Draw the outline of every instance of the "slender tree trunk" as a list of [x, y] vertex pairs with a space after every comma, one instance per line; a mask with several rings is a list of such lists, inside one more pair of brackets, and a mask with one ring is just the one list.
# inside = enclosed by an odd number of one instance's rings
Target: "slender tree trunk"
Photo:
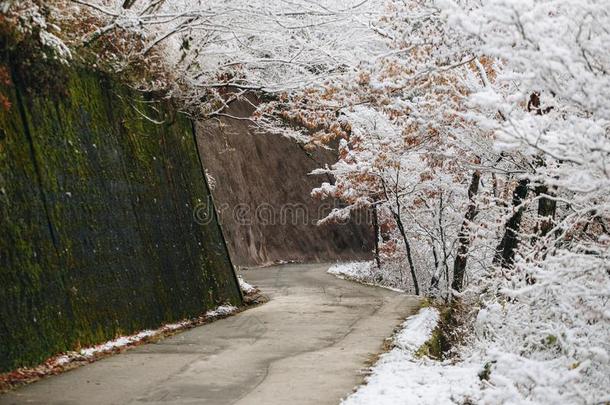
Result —
[[[543, 196], [546, 195], [550, 195], [548, 186], [544, 185], [540, 185], [535, 188], [536, 197], [539, 197], [537, 213], [538, 217], [533, 236], [531, 240], [532, 247], [536, 244], [539, 238], [544, 238], [553, 227], [553, 221], [556, 211], [556, 200]], [[526, 280], [527, 284], [535, 284], [535, 278], [530, 274], [526, 274]], [[543, 257], [546, 255], [546, 246], [543, 244], [540, 248], [539, 254]]]
[[123, 9], [127, 9], [131, 8], [134, 4], [136, 0], [124, 0], [123, 5], [122, 4]]
[[[544, 238], [553, 227], [553, 222], [556, 212], [556, 199], [551, 198], [554, 194], [554, 190], [550, 190], [547, 185], [540, 185], [535, 187], [534, 191], [538, 200], [537, 217], [537, 221], [535, 226], [534, 233], [531, 239], [531, 245], [534, 246], [540, 238]], [[541, 250], [544, 254], [544, 245]]]
[[[542, 196], [538, 201], [538, 220], [536, 227], [535, 238], [539, 236], [544, 237], [552, 228], [553, 220], [556, 210], [556, 200]], [[533, 112], [537, 115], [543, 115], [549, 112], [553, 108], [551, 107], [544, 109], [541, 107], [540, 92], [533, 92], [530, 97], [527, 107], [529, 112]], [[543, 184], [535, 187], [536, 196], [540, 196], [544, 194], [549, 195], [549, 190], [547, 185]], [[544, 159], [539, 155], [536, 160], [536, 165], [539, 167], [546, 166]]]
[[443, 196], [441, 192], [439, 200], [439, 209], [437, 218], [438, 220], [439, 237], [443, 256], [442, 263], [440, 262], [433, 239], [431, 242], [433, 249], [433, 253], [435, 264], [435, 271], [432, 276], [430, 286], [430, 291], [434, 292], [438, 290], [442, 270], [444, 269], [445, 278], [447, 283], [449, 282], [449, 270], [447, 262], [448, 257], [445, 240], [445, 235], [443, 227], [443, 220], [442, 216], [443, 210]]
[[[407, 238], [405, 230], [404, 225], [400, 216], [401, 206], [399, 198], [398, 187], [398, 182], [400, 170], [400, 166], [396, 173], [396, 180], [394, 184], [394, 195], [396, 206], [396, 211], [390, 208], [390, 212], [391, 211], [399, 230], [405, 244], [406, 251], [412, 279], [416, 295], [419, 295], [419, 288], [416, 275], [411, 253], [411, 248]], [[382, 179], [382, 184], [385, 196], [388, 201], [390, 200], [387, 190], [386, 186], [386, 182]]]
[[[512, 200], [513, 210], [518, 207], [507, 222], [504, 235], [496, 250], [496, 254], [493, 261], [494, 264], [499, 264], [504, 268], [511, 266], [514, 262], [514, 258], [519, 242], [518, 235], [524, 210], [522, 204], [528, 194], [529, 183], [529, 179], [520, 179], [513, 193], [513, 198]], [[537, 115], [544, 115], [550, 111], [553, 107], [541, 108], [539, 92], [533, 92], [530, 96], [527, 106], [527, 110]], [[553, 205], [547, 202], [543, 202], [543, 212]], [[551, 222], [544, 226], [550, 230]], [[545, 162], [541, 160], [538, 164], [542, 166]], [[539, 204], [539, 213], [541, 208]]]
[[544, 185], [542, 186], [538, 186], [535, 191], [537, 196], [541, 196], [538, 201], [538, 208], [537, 212], [538, 216], [538, 222], [536, 226], [537, 236], [542, 237], [546, 236], [553, 226], [553, 222], [556, 212], [556, 200], [551, 198], [545, 197], [544, 195], [550, 195], [548, 186]]
[[433, 274], [431, 279], [429, 291], [432, 295], [436, 295], [438, 291], [441, 271], [441, 269], [436, 248], [434, 244], [434, 240], [431, 241], [434, 261], [435, 263], [435, 270]]
[[392, 212], [394, 217], [405, 245], [407, 256], [408, 264], [409, 262], [410, 271], [416, 295], [419, 295], [419, 288], [414, 266], [411, 253], [411, 248], [407, 238], [403, 222], [398, 213]]
[[374, 239], [374, 258], [378, 269], [379, 268], [380, 268], [379, 241], [379, 228], [378, 213], [378, 209], [377, 205], [373, 205], [373, 217]]
[[521, 205], [527, 196], [529, 181], [528, 179], [523, 179], [518, 182], [513, 193], [512, 206], [515, 211], [507, 222], [504, 234], [502, 239], [496, 250], [496, 254], [493, 261], [494, 264], [499, 264], [506, 269], [514, 263], [514, 257], [519, 240], [518, 239], [518, 233], [520, 229], [521, 220], [523, 215], [524, 209]]
[[458, 236], [458, 246], [455, 260], [454, 261], [453, 278], [451, 286], [453, 290], [460, 291], [462, 290], [470, 242], [470, 235], [469, 226], [476, 216], [478, 211], [474, 198], [478, 192], [481, 174], [478, 170], [473, 173], [470, 185], [468, 190], [469, 204], [462, 224]]
[[445, 240], [445, 234], [443, 226], [443, 220], [442, 216], [443, 212], [443, 196], [442, 191], [439, 198], [439, 210], [438, 219], [439, 233], [441, 245], [442, 249], [443, 257], [442, 265], [445, 271], [445, 275], [446, 283], [449, 284], [449, 270], [447, 262], [448, 257]]

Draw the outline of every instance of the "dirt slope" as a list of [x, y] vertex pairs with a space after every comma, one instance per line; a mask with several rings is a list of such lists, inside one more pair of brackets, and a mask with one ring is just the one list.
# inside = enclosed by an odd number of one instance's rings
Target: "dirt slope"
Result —
[[[317, 226], [314, 222], [326, 215], [337, 202], [316, 200], [310, 196], [311, 189], [328, 180], [321, 176], [307, 175], [314, 169], [334, 162], [336, 152], [328, 150], [319, 150], [312, 153], [305, 152], [295, 141], [275, 135], [255, 132], [248, 121], [224, 117], [199, 124], [197, 130], [199, 147], [213, 187], [213, 195], [234, 264], [241, 266], [272, 263], [281, 260], [310, 261], [314, 260], [323, 261], [367, 257], [372, 248], [372, 230], [366, 218], [353, 218], [350, 223], [333, 225]], [[250, 105], [243, 103], [232, 106], [230, 114], [239, 117], [248, 117], [253, 109]]]

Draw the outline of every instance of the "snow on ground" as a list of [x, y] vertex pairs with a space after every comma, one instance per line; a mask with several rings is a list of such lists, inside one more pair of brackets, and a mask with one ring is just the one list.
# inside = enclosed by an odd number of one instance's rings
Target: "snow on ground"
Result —
[[121, 336], [101, 344], [63, 353], [49, 358], [37, 366], [20, 368], [11, 372], [0, 373], [0, 391], [37, 380], [46, 375], [57, 374], [66, 370], [76, 367], [84, 362], [93, 362], [107, 354], [113, 353], [129, 347], [148, 342], [152, 339], [168, 335], [175, 331], [195, 327], [216, 319], [225, 317], [236, 312], [238, 308], [231, 305], [221, 305], [213, 310], [209, 310], [202, 316], [170, 324], [166, 324], [155, 330], [144, 330], [132, 335]]
[[370, 262], [349, 262], [345, 263], [338, 263], [330, 267], [327, 272], [331, 274], [344, 276], [356, 279], [366, 278], [366, 276], [371, 274], [370, 267]]
[[239, 286], [242, 292], [247, 295], [248, 294], [256, 292], [258, 290], [253, 286], [245, 281], [241, 275], [238, 275], [237, 278], [238, 278]]
[[[85, 359], [91, 359], [100, 354], [111, 352], [115, 350], [135, 345], [147, 339], [162, 335], [166, 333], [194, 326], [200, 323], [201, 319], [197, 319], [185, 320], [180, 322], [164, 325], [156, 330], [144, 330], [132, 335], [122, 336], [104, 343], [82, 349], [78, 351], [71, 352], [49, 359], [48, 363], [51, 368], [63, 366], [74, 361], [79, 361]], [[227, 316], [235, 312], [237, 307], [230, 305], [221, 305], [213, 310], [207, 311], [204, 318], [210, 319]]]
[[[195, 324], [196, 321], [185, 320], [181, 322], [171, 324], [167, 324], [155, 330], [144, 330], [136, 334], [127, 336], [122, 336], [102, 344], [83, 349], [77, 354], [89, 358], [98, 353], [103, 353], [111, 351], [135, 344], [146, 339], [160, 335], [166, 332], [182, 329]], [[214, 309], [206, 312], [205, 318], [213, 318], [230, 315], [237, 310], [237, 307], [230, 305], [221, 305]], [[65, 363], [65, 359], [59, 360]], [[70, 356], [61, 356], [60, 359], [64, 357]]]
[[80, 354], [86, 357], [90, 357], [97, 353], [104, 352], [108, 352], [118, 348], [124, 347], [141, 341], [146, 338], [155, 336], [161, 331], [145, 330], [136, 334], [128, 336], [122, 336], [116, 339], [106, 342], [102, 344], [80, 350]]
[[[496, 279], [495, 284], [488, 280], [480, 288], [496, 291], [503, 291], [503, 295], [477, 294], [476, 288], [469, 291], [468, 301], [478, 313], [460, 332], [464, 334], [464, 344], [453, 349], [460, 354], [459, 359], [440, 361], [418, 357], [414, 355], [436, 326], [435, 309], [425, 309], [405, 322], [402, 330], [394, 339], [395, 348], [380, 357], [365, 385], [344, 400], [342, 405], [427, 404], [487, 404], [491, 405], [552, 404], [610, 404], [610, 354], [608, 339], [608, 315], [602, 310], [607, 302], [608, 268], [601, 257], [598, 266], [583, 264], [566, 269], [554, 267], [547, 270], [543, 268], [534, 273], [538, 282], [532, 285], [507, 284], [502, 278]], [[373, 263], [357, 262], [334, 265], [328, 272], [337, 276], [371, 284], [386, 283], [391, 278], [384, 276], [375, 278], [375, 274], [381, 272]], [[564, 277], [568, 279], [550, 283], [546, 273], [555, 278]], [[581, 277], [587, 271], [587, 278]]]
[[367, 377], [366, 384], [359, 387], [357, 391], [342, 401], [342, 405], [435, 405], [440, 404], [463, 403], [478, 391], [480, 382], [478, 377], [479, 367], [465, 364], [452, 364], [416, 357], [415, 352], [429, 339], [439, 320], [439, 314], [436, 309], [428, 307], [422, 309], [419, 313], [408, 318], [402, 325], [402, 329], [394, 338], [394, 348], [381, 356], [372, 369], [371, 375]]
[[396, 346], [407, 352], [415, 352], [428, 340], [439, 321], [439, 311], [431, 307], [424, 308], [417, 314], [408, 318], [402, 325], [402, 329], [394, 338]]
[[404, 290], [397, 288], [399, 280], [396, 279], [395, 272], [385, 272], [384, 269], [378, 269], [372, 261], [367, 262], [357, 262], [337, 263], [330, 267], [327, 272], [338, 277], [343, 279], [354, 280], [364, 284], [377, 286], [400, 292], [404, 292]]
[[229, 315], [237, 310], [238, 309], [234, 306], [230, 305], [221, 305], [215, 309], [206, 312], [205, 316], [209, 318], [212, 318], [221, 316], [225, 316]]

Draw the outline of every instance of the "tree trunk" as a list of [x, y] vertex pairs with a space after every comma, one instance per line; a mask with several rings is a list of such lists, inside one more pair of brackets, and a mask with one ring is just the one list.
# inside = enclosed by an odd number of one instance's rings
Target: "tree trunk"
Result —
[[443, 254], [442, 263], [440, 263], [436, 249], [435, 244], [433, 239], [431, 242], [435, 264], [435, 270], [432, 276], [430, 286], [430, 292], [434, 294], [438, 291], [441, 273], [444, 268], [445, 272], [445, 278], [448, 286], [449, 280], [449, 270], [447, 262], [448, 257], [445, 240], [445, 233], [443, 227], [443, 220], [442, 216], [443, 210], [443, 194], [441, 193], [439, 198], [438, 225], [441, 248]]
[[[556, 200], [545, 197], [541, 197], [538, 202], [538, 220], [536, 227], [535, 237], [543, 237], [552, 229], [553, 221], [556, 210]], [[541, 108], [540, 97], [539, 92], [534, 92], [530, 95], [530, 99], [527, 106], [529, 112], [533, 112], [537, 115], [543, 115], [549, 112], [553, 107], [549, 107], [545, 109]], [[549, 190], [547, 185], [543, 184], [535, 187], [536, 196], [540, 196], [544, 194], [549, 195]], [[537, 167], [546, 166], [544, 159], [538, 155], [536, 163]]]
[[[556, 211], [556, 201], [557, 200], [543, 196], [539, 198], [537, 214], [539, 218], [536, 227], [536, 234], [540, 237], [546, 236], [553, 226], [553, 221]], [[547, 195], [553, 195], [549, 193], [548, 186], [545, 185], [536, 187], [536, 196]]]
[[[556, 210], [556, 200], [543, 196], [546, 195], [550, 195], [549, 192], [548, 186], [544, 185], [540, 185], [535, 188], [536, 197], [539, 197], [537, 213], [538, 217], [533, 236], [531, 242], [532, 246], [535, 246], [539, 238], [544, 238], [553, 227], [553, 221]], [[530, 274], [526, 274], [526, 280], [527, 284], [534, 284], [536, 279]], [[538, 253], [542, 257], [546, 257], [546, 247], [544, 244], [538, 249], [540, 249]]]
[[439, 233], [442, 250], [443, 256], [443, 261], [442, 265], [445, 271], [445, 280], [448, 285], [449, 282], [449, 270], [447, 262], [448, 258], [444, 234], [445, 234], [443, 226], [443, 221], [442, 217], [443, 209], [443, 196], [442, 191], [439, 198], [439, 212], [438, 219]]
[[470, 242], [470, 237], [469, 226], [476, 216], [478, 211], [474, 198], [478, 192], [481, 174], [478, 170], [473, 173], [470, 185], [468, 190], [469, 204], [460, 230], [458, 234], [458, 246], [455, 260], [454, 261], [453, 278], [451, 286], [453, 290], [461, 291], [463, 287], [463, 281], [465, 273]]
[[411, 252], [411, 248], [407, 238], [403, 223], [401, 219], [399, 214], [395, 212], [392, 212], [402, 237], [405, 244], [406, 252], [412, 278], [416, 295], [419, 295], [419, 288], [412, 258]]
[[[504, 268], [511, 266], [514, 262], [514, 257], [519, 241], [518, 234], [524, 209], [521, 205], [525, 199], [527, 195], [529, 183], [529, 179], [521, 179], [518, 183], [513, 193], [513, 201], [512, 199], [513, 210], [518, 207], [507, 222], [504, 235], [497, 249], [493, 262], [495, 264], [499, 264]], [[537, 115], [544, 115], [550, 111], [553, 107], [541, 108], [540, 97], [540, 92], [533, 92], [530, 96], [527, 106], [527, 110]], [[542, 210], [545, 211], [553, 205], [546, 201], [544, 201]], [[545, 225], [547, 229], [546, 232], [551, 229], [552, 221]], [[543, 165], [544, 161], [541, 160], [537, 165]], [[541, 208], [539, 204], [539, 213]]]
[[514, 262], [514, 258], [517, 246], [519, 241], [518, 234], [524, 209], [521, 205], [527, 196], [529, 181], [528, 179], [521, 179], [518, 183], [513, 193], [512, 206], [515, 211], [507, 222], [504, 235], [499, 245], [496, 250], [496, 254], [493, 261], [494, 264], [499, 264], [504, 268], [511, 266]]
[[435, 271], [432, 276], [430, 285], [430, 289], [429, 289], [432, 294], [436, 294], [438, 290], [439, 286], [440, 276], [441, 270], [437, 252], [436, 253], [436, 248], [434, 244], [434, 240], [432, 240], [431, 245], [432, 243], [432, 248], [433, 256], [435, 264]]
[[122, 4], [123, 9], [130, 9], [134, 4], [136, 0], [124, 0], [123, 5]]
[[378, 209], [376, 205], [373, 205], [373, 217], [374, 239], [374, 258], [378, 269], [379, 268], [380, 268], [379, 241], [379, 230], [378, 213]]

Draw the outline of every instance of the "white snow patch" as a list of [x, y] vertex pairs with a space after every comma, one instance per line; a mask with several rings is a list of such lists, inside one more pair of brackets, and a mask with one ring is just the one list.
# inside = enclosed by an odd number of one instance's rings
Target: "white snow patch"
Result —
[[238, 275], [237, 278], [238, 278], [239, 286], [242, 292], [246, 294], [254, 293], [257, 289], [252, 285], [245, 281], [241, 275]]
[[[147, 338], [156, 336], [168, 331], [173, 331], [185, 328], [197, 323], [193, 320], [185, 320], [180, 322], [165, 325], [155, 330], [144, 330], [134, 335], [122, 336], [99, 345], [94, 346], [82, 349], [77, 353], [73, 352], [61, 356], [56, 359], [54, 363], [59, 366], [66, 364], [79, 357], [93, 357], [95, 354], [107, 352], [134, 344]], [[230, 315], [238, 309], [234, 306], [230, 305], [221, 305], [215, 309], [206, 312], [205, 316], [209, 318], [213, 318]]]
[[476, 366], [446, 363], [423, 358], [416, 358], [414, 354], [430, 337], [439, 320], [439, 314], [436, 309], [427, 307], [423, 309], [417, 314], [408, 318], [403, 324], [403, 328], [394, 338], [395, 347], [387, 353], [383, 354], [372, 369], [372, 374], [366, 379], [367, 383], [359, 387], [357, 391], [342, 401], [342, 405], [429, 405], [460, 403], [478, 391], [479, 378], [477, 374], [479, 370]]
[[114, 349], [124, 347], [142, 340], [148, 337], [156, 336], [160, 331], [160, 330], [155, 331], [151, 330], [145, 330], [134, 335], [126, 336], [122, 336], [118, 338], [99, 345], [84, 349], [80, 349], [80, 354], [86, 357], [90, 357], [97, 353], [106, 352], [110, 351]]
[[357, 278], [364, 274], [368, 274], [370, 271], [370, 262], [349, 262], [347, 263], [338, 263], [330, 267], [327, 272], [334, 275], [339, 275]]
[[54, 366], [62, 366], [72, 361], [72, 358], [68, 355], [61, 355], [54, 360], [53, 363]]
[[[370, 285], [384, 288], [398, 292], [406, 292], [402, 289], [396, 288], [392, 286], [393, 283], [389, 280], [384, 278], [386, 275], [383, 270], [377, 269], [373, 262], [368, 261], [366, 262], [355, 262], [337, 263], [330, 267], [327, 271], [330, 274], [342, 279], [346, 279], [359, 282], [366, 285]], [[384, 280], [390, 283], [383, 283]]]
[[396, 346], [409, 353], [413, 353], [419, 349], [430, 337], [437, 325], [439, 320], [439, 311], [431, 307], [427, 307], [420, 310], [417, 314], [410, 317], [402, 324], [402, 330], [394, 337]]
[[184, 328], [190, 325], [190, 321], [183, 321], [178, 323], [168, 324], [164, 325], [161, 329], [164, 331], [172, 331]]
[[52, 49], [55, 53], [58, 60], [62, 63], [68, 65], [70, 60], [72, 59], [72, 55], [70, 50], [66, 44], [59, 38], [53, 34], [47, 31], [41, 30], [40, 33], [40, 39], [42, 43]]
[[238, 309], [234, 306], [230, 305], [222, 305], [213, 310], [207, 311], [205, 315], [207, 316], [205, 317], [216, 317], [229, 315], [236, 311]]

